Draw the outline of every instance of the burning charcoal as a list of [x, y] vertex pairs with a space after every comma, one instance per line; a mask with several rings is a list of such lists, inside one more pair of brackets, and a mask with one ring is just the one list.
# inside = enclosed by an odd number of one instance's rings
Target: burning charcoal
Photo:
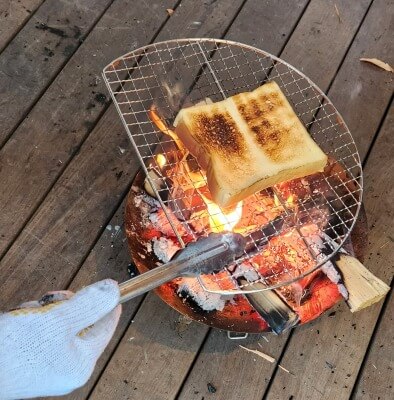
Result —
[[[268, 324], [274, 333], [278, 334], [278, 335], [297, 325], [299, 318], [297, 314], [285, 303], [281, 299], [273, 290], [265, 290], [260, 292], [250, 293], [246, 293], [245, 295], [249, 301], [260, 315], [261, 315]], [[267, 286], [260, 282], [254, 282], [252, 290], [265, 289]], [[242, 278], [238, 280], [240, 285], [244, 290], [248, 290], [248, 282]]]
[[[288, 181], [280, 183], [274, 186], [275, 189], [280, 195], [283, 199], [293, 198], [297, 201], [298, 199], [302, 200], [310, 196], [312, 192], [310, 186], [309, 181], [304, 178], [299, 178]], [[322, 174], [314, 174], [309, 177], [317, 177]]]
[[[307, 244], [314, 254], [316, 258], [317, 262], [320, 262], [333, 252], [333, 248], [328, 247], [330, 246], [327, 244], [331, 242], [330, 238], [321, 231], [316, 225], [311, 224], [305, 226], [301, 228], [301, 232]], [[338, 290], [344, 298], [348, 300], [349, 294], [343, 282], [342, 276], [334, 264], [330, 261], [329, 261], [322, 265], [321, 269], [330, 280], [338, 286]]]
[[298, 210], [296, 216], [298, 224], [299, 225], [313, 224], [318, 226], [321, 231], [325, 230], [330, 219], [330, 213], [328, 207], [324, 203], [325, 200], [319, 198], [315, 198], [312, 200], [308, 200], [302, 203], [302, 210]]
[[305, 323], [315, 319], [334, 304], [341, 299], [341, 295], [338, 290], [338, 286], [330, 281], [322, 272], [316, 274], [314, 279], [306, 289], [306, 295], [304, 296], [300, 305], [295, 307], [294, 308], [300, 318], [301, 323]]
[[249, 242], [245, 250], [247, 252], [253, 252], [257, 251], [256, 244], [259, 249], [267, 243], [269, 238], [274, 237], [280, 233], [284, 225], [284, 221], [282, 217], [276, 217], [275, 219], [260, 229], [253, 232], [249, 235], [251, 240]]
[[187, 234], [186, 230], [184, 226], [176, 217], [169, 208], [166, 208], [167, 215], [161, 207], [156, 213], [150, 214], [149, 218], [154, 227], [166, 236], [171, 237], [176, 237], [173, 227], [174, 226], [176, 230], [179, 235], [183, 236]]
[[162, 237], [158, 239], [153, 239], [153, 249], [154, 253], [159, 260], [165, 263], [169, 262], [175, 254], [176, 253], [180, 250], [180, 247], [171, 240], [163, 237]]

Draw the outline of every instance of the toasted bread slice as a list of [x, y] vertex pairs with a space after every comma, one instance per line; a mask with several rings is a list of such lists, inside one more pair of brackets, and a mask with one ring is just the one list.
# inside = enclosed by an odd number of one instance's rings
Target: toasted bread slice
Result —
[[182, 109], [176, 118], [177, 124], [175, 131], [190, 153], [195, 156], [201, 167], [207, 171], [207, 181], [213, 200], [222, 207], [227, 207], [261, 190], [281, 182], [322, 171], [327, 163], [327, 157], [310, 136], [275, 81], [271, 81], [251, 92], [242, 93], [219, 102]]

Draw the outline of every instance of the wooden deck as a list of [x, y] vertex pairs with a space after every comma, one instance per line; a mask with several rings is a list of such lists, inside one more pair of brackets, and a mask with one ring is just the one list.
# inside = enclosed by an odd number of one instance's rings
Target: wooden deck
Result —
[[[366, 264], [376, 275], [391, 284], [394, 270], [393, 183], [394, 139], [393, 74], [359, 61], [359, 57], [376, 57], [393, 65], [393, 0], [309, 0], [140, 0], [21, 0], [17, 2], [8, 0], [0, 5], [0, 307], [6, 309], [39, 296], [49, 290], [68, 288], [75, 289], [106, 277], [121, 281], [127, 279], [128, 252], [123, 232], [115, 235], [104, 227], [122, 225], [124, 199], [139, 165], [101, 78], [101, 69], [116, 57], [151, 42], [184, 37], [212, 37], [225, 38], [253, 45], [279, 56], [302, 71], [327, 93], [344, 117], [357, 143], [365, 168], [365, 202], [370, 228]], [[88, 384], [65, 398], [70, 399], [196, 400], [221, 399], [394, 399], [393, 302], [392, 293], [382, 302], [354, 315], [342, 304], [332, 313], [281, 337], [252, 335], [245, 341], [230, 341], [225, 333], [196, 323], [186, 324], [183, 318], [151, 293], [124, 305], [120, 325]], [[238, 344], [263, 351], [276, 359], [274, 364], [241, 349]], [[171, 16], [165, 9], [175, 10]]]

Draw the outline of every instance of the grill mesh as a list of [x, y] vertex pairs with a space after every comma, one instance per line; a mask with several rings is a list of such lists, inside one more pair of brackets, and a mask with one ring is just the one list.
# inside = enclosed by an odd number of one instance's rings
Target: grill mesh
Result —
[[[104, 78], [152, 190], [158, 199], [182, 248], [189, 241], [210, 233], [212, 229], [207, 223], [208, 218], [206, 206], [202, 210], [200, 201], [206, 181], [205, 175], [191, 156], [185, 157], [173, 140], [171, 128], [175, 118], [180, 109], [209, 99], [215, 102], [244, 91], [250, 91], [271, 80], [275, 80], [283, 91], [296, 113], [320, 148], [328, 155], [331, 163], [328, 173], [315, 175], [305, 180], [298, 180], [298, 185], [314, 188], [306, 197], [298, 196], [290, 201], [285, 188], [279, 185], [256, 194], [245, 200], [242, 220], [234, 228], [248, 237], [254, 251], [249, 251], [237, 264], [253, 260], [254, 255], [269, 247], [270, 238], [292, 232], [299, 237], [313, 260], [306, 269], [286, 266], [280, 273], [274, 269], [259, 275], [259, 280], [265, 283], [267, 289], [287, 284], [311, 272], [329, 260], [342, 245], [350, 233], [358, 214], [361, 203], [362, 189], [362, 169], [356, 146], [348, 129], [337, 110], [326, 96], [307, 77], [285, 62], [261, 50], [237, 43], [214, 39], [182, 39], [153, 44], [124, 55], [115, 60], [104, 69]], [[309, 224], [324, 228], [328, 235], [322, 235], [322, 241], [326, 248], [324, 254], [312, 247], [302, 228]], [[232, 265], [228, 272], [217, 275], [218, 289], [206, 288], [210, 292], [221, 292], [229, 288], [227, 280], [232, 282], [231, 291], [243, 290], [235, 280]], [[216, 231], [227, 227], [214, 215], [222, 210], [218, 209], [209, 211], [211, 219], [216, 221]], [[253, 291], [253, 283], [248, 283], [246, 290]], [[176, 186], [188, 189], [174, 191]], [[161, 121], [154, 121], [156, 115]]]

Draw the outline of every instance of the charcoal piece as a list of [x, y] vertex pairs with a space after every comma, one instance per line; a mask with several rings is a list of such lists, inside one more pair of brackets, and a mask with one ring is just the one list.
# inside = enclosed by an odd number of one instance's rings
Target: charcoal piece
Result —
[[[272, 290], [265, 290], [253, 293], [245, 293], [246, 297], [259, 314], [260, 314], [270, 327], [275, 334], [282, 334], [299, 323], [299, 316]], [[267, 286], [260, 282], [253, 282], [253, 290], [263, 289]], [[241, 287], [246, 291], [248, 282], [241, 278], [238, 281]]]
[[248, 241], [247, 246], [246, 244], [245, 251], [248, 253], [252, 253], [257, 251], [255, 250], [260, 250], [263, 245], [267, 244], [269, 239], [273, 237], [278, 235], [283, 229], [284, 221], [283, 217], [277, 217], [268, 223], [263, 227], [249, 234]]

